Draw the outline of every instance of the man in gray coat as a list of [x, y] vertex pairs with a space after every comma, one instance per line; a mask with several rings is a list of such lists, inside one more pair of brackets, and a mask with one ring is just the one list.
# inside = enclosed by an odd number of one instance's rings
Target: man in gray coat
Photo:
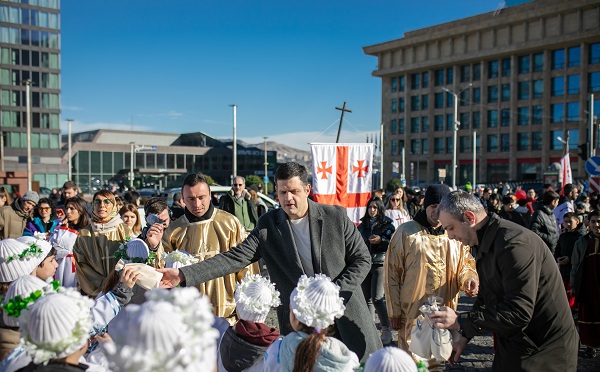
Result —
[[474, 253], [480, 281], [480, 290], [476, 301], [471, 311], [460, 314], [445, 306], [430, 316], [436, 327], [461, 330], [462, 336], [454, 344], [455, 354], [450, 360], [456, 362], [471, 337], [484, 331], [496, 333], [495, 353], [493, 371], [575, 371], [577, 367], [577, 357], [579, 339], [564, 290], [563, 283], [554, 258], [544, 242], [535, 234], [527, 229], [510, 221], [504, 220], [493, 214], [487, 215], [479, 200], [465, 192], [457, 191], [444, 197], [438, 206], [439, 219], [450, 237], [470, 246]]
[[160, 286], [173, 287], [181, 283], [191, 286], [240, 270], [260, 258], [264, 259], [272, 281], [281, 293], [282, 304], [277, 310], [280, 332], [285, 335], [292, 331], [289, 320], [290, 294], [296, 286], [301, 275], [311, 276], [317, 273], [322, 273], [330, 277], [341, 288], [340, 294], [345, 300], [346, 310], [344, 316], [335, 322], [337, 336], [361, 358], [365, 359], [373, 352], [382, 347], [381, 342], [361, 290], [361, 286], [371, 267], [370, 254], [360, 235], [343, 208], [315, 203], [308, 199], [310, 190], [306, 168], [298, 163], [291, 162], [278, 167], [275, 176], [281, 209], [272, 210], [261, 217], [257, 226], [244, 241], [236, 247], [200, 263], [178, 269], [160, 269], [164, 276]]

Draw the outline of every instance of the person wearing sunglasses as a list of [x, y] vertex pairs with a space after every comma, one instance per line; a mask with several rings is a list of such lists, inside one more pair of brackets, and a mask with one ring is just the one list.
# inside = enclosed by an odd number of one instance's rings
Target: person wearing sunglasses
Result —
[[393, 222], [394, 227], [397, 228], [402, 224], [406, 222], [412, 220], [406, 208], [405, 200], [406, 198], [402, 188], [400, 188], [392, 194], [388, 199], [387, 208], [386, 206], [385, 215], [390, 218]]
[[233, 180], [232, 189], [220, 198], [219, 209], [223, 210], [232, 214], [238, 218], [248, 233], [253, 230], [258, 220], [258, 216], [255, 204], [250, 194], [246, 189], [245, 181], [244, 177], [236, 176]]
[[23, 235], [26, 236], [34, 236], [35, 233], [41, 233], [45, 234], [47, 239], [52, 234], [61, 221], [56, 218], [56, 206], [54, 202], [48, 198], [41, 198], [38, 203], [38, 204], [33, 213], [33, 220], [27, 223]]
[[92, 220], [91, 224], [79, 231], [79, 235], [73, 250], [76, 266], [76, 273], [77, 281], [82, 291], [87, 295], [95, 298], [101, 290], [103, 282], [114, 268], [117, 262], [115, 254], [121, 244], [129, 241], [132, 237], [133, 233], [130, 227], [124, 223], [118, 213], [117, 204], [114, 194], [107, 190], [100, 190], [94, 194], [92, 203], [93, 207]]

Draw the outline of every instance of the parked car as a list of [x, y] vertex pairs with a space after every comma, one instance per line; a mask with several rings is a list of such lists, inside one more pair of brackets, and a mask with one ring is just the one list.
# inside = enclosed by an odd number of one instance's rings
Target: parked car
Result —
[[143, 189], [137, 190], [141, 197], [141, 205], [143, 205], [146, 201], [148, 199], [152, 197], [159, 196], [159, 194], [157, 190], [148, 188], [147, 189]]

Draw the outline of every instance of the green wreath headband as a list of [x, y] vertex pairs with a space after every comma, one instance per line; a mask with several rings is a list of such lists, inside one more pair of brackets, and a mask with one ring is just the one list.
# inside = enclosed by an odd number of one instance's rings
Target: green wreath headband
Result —
[[[6, 314], [12, 317], [18, 318], [22, 311], [27, 308], [29, 304], [34, 302], [41, 297], [48, 291], [40, 289], [33, 292], [27, 297], [16, 296], [11, 299], [6, 303], [2, 305]], [[49, 284], [51, 284], [54, 291], [57, 291], [60, 286], [60, 281], [53, 281]]]
[[29, 247], [25, 249], [19, 254], [17, 254], [7, 257], [6, 260], [7, 263], [12, 261], [16, 259], [22, 260], [40, 257], [41, 254], [43, 254], [43, 250], [34, 243], [32, 243]]

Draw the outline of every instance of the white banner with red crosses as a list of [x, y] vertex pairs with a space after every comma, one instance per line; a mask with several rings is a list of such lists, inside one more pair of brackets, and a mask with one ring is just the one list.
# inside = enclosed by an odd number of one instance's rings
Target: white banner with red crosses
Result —
[[355, 224], [359, 223], [366, 210], [367, 203], [371, 196], [372, 185], [373, 159], [374, 145], [369, 143], [359, 144], [318, 144], [311, 144], [313, 164], [313, 195], [315, 201], [326, 204], [342, 206], [346, 208], [348, 216]]

